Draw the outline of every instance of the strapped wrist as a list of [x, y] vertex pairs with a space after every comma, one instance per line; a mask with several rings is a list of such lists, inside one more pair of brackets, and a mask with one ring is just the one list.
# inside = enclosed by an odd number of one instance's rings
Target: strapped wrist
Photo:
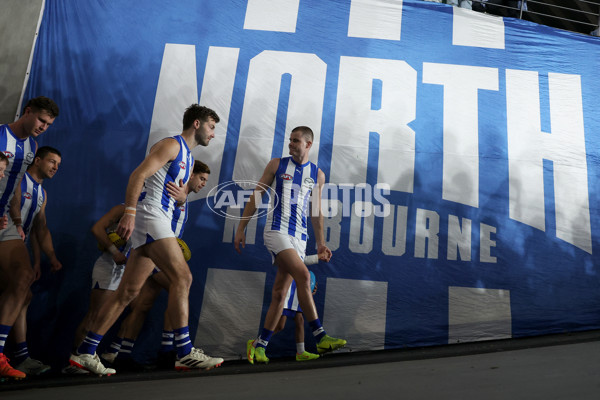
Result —
[[110, 254], [114, 256], [114, 255], [118, 253], [119, 251], [115, 245], [113, 244], [111, 244], [107, 249], [107, 250]]

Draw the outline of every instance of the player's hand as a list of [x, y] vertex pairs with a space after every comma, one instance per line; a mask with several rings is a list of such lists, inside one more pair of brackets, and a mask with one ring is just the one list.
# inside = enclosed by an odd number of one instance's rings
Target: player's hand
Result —
[[322, 261], [329, 262], [332, 256], [332, 253], [330, 249], [325, 245], [319, 245], [317, 250], [318, 252], [318, 257], [320, 261]]
[[186, 201], [187, 197], [185, 186], [183, 183], [183, 180], [180, 180], [178, 185], [173, 182], [167, 182], [166, 189], [170, 196], [178, 203], [183, 203]]
[[33, 265], [34, 278], [33, 279], [34, 282], [38, 280], [41, 276], [41, 267], [39, 262], [38, 262]]
[[[236, 234], [234, 240], [234, 246], [237, 252], [241, 254], [241, 248], [245, 248], [245, 235], [244, 231], [236, 231]], [[241, 243], [241, 247], [240, 249], [240, 245]]]
[[8, 223], [8, 218], [5, 214], [4, 216], [0, 217], [0, 230], [5, 229], [7, 227]]
[[127, 257], [121, 252], [119, 251], [112, 256], [114, 262], [118, 265], [125, 265], [127, 261]]
[[25, 241], [26, 237], [26, 236], [23, 229], [21, 225], [17, 225], [16, 228], [18, 233], [23, 241]]
[[329, 251], [329, 253], [325, 250], [329, 250], [326, 246], [324, 246], [320, 249], [323, 250], [317, 254], [319, 262], [320, 261], [328, 262], [331, 257], [331, 252]]
[[118, 235], [126, 241], [129, 239], [135, 227], [135, 215], [130, 215], [132, 214], [125, 213], [121, 218], [118, 225], [116, 232]]
[[62, 269], [62, 264], [55, 256], [51, 258], [50, 261], [51, 266], [50, 271], [54, 273]]

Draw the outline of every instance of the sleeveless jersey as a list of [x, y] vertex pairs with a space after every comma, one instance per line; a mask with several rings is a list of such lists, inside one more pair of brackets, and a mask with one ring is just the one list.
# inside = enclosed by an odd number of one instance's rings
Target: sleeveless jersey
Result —
[[30, 174], [26, 172], [21, 183], [21, 209], [22, 227], [27, 237], [29, 237], [34, 218], [40, 211], [45, 199], [45, 194], [41, 184], [35, 181]]
[[175, 159], [166, 164], [154, 174], [145, 180], [143, 190], [138, 201], [145, 204], [149, 204], [162, 209], [170, 216], [172, 214], [176, 201], [167, 193], [166, 186], [168, 182], [175, 182], [177, 185], [181, 179], [186, 184], [193, 169], [194, 160], [188, 147], [182, 136], [177, 136], [171, 137], [180, 143], [180, 150]]
[[176, 205], [173, 212], [172, 224], [171, 225], [173, 231], [176, 237], [181, 239], [183, 235], [184, 230], [188, 217], [188, 204], [187, 200], [183, 205], [179, 206]]
[[17, 138], [10, 129], [8, 125], [0, 125], [0, 149], [8, 158], [9, 163], [5, 173], [5, 177], [0, 180], [0, 216], [4, 215], [8, 210], [10, 201], [16, 188], [29, 165], [33, 163], [35, 153], [37, 149], [37, 144], [32, 137], [21, 139]]
[[318, 167], [310, 161], [304, 164], [298, 164], [290, 157], [281, 158], [272, 186], [276, 196], [271, 196], [270, 210], [264, 230], [278, 231], [285, 234], [296, 237], [302, 240], [307, 240], [307, 218], [310, 196], [313, 188], [317, 181]]

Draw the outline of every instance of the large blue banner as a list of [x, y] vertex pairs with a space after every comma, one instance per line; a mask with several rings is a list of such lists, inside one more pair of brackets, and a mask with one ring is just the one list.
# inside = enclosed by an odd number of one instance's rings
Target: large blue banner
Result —
[[[326, 174], [328, 184], [323, 196], [327, 242], [334, 254], [332, 261], [312, 267], [318, 282], [315, 303], [329, 334], [346, 338], [351, 351], [395, 348], [525, 336], [600, 328], [600, 280], [594, 258], [599, 236], [598, 190], [600, 114], [597, 107], [600, 42], [596, 38], [428, 2], [392, 0], [258, 0], [148, 1], [136, 6], [125, 0], [47, 1], [25, 97], [44, 95], [55, 99], [62, 113], [40, 142], [61, 149], [64, 161], [55, 179], [47, 182], [49, 223], [64, 270], [57, 276], [45, 277], [36, 287], [30, 318], [35, 343], [59, 343], [51, 352], [66, 358], [76, 324], [86, 311], [92, 265], [99, 255], [89, 227], [114, 205], [123, 202], [128, 176], [158, 139], [181, 132], [183, 109], [196, 102], [214, 109], [222, 117], [210, 146], [195, 149], [193, 155], [207, 163], [212, 171], [209, 183], [193, 200], [184, 238], [193, 252], [190, 264], [194, 278], [190, 300], [190, 323], [197, 347], [232, 360], [245, 354], [244, 342], [259, 333], [275, 273], [262, 240], [264, 214], [248, 225], [248, 243], [241, 256], [233, 250], [233, 236], [249, 187], [243, 183], [258, 180], [269, 159], [287, 155], [287, 141], [292, 127], [308, 124], [316, 134], [311, 157]], [[164, 295], [154, 308], [134, 349], [137, 358], [150, 358], [159, 345]], [[292, 326], [274, 338], [268, 350], [273, 357], [295, 351]], [[314, 241], [309, 238], [307, 254], [314, 252]]]

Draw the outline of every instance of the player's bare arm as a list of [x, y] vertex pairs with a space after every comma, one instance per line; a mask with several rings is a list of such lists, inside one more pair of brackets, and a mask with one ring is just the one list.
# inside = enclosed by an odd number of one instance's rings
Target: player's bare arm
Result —
[[36, 230], [37, 220], [37, 215], [34, 220], [32, 229], [33, 233], [30, 238], [30, 242], [32, 254], [32, 265], [34, 273], [34, 281], [38, 281], [41, 276], [41, 247]]
[[117, 224], [125, 212], [125, 205], [120, 204], [113, 207], [96, 222], [91, 229], [93, 234], [101, 246], [112, 254], [113, 259], [119, 266], [125, 263], [127, 259], [123, 253], [117, 249], [108, 236], [107, 231], [108, 228]]
[[47, 194], [44, 189], [45, 195], [45, 200], [41, 207], [39, 212], [34, 219], [32, 228], [33, 232], [32, 237], [36, 236], [42, 251], [46, 254], [50, 261], [51, 267], [51, 271], [55, 272], [62, 269], [62, 265], [58, 259], [57, 259], [50, 231], [47, 225], [47, 221], [45, 211], [48, 198]]
[[245, 207], [234, 238], [234, 246], [237, 252], [241, 253], [240, 244], [243, 249], [245, 246], [245, 229], [249, 221], [256, 211], [256, 199], [261, 197], [265, 190], [265, 188], [271, 185], [274, 179], [280, 160], [279, 158], [275, 158], [268, 163], [259, 182]]
[[9, 211], [10, 216], [14, 224], [16, 225], [17, 231], [23, 240], [25, 240], [25, 234], [22, 227], [21, 210], [21, 194], [22, 196], [21, 187], [21, 182], [18, 183], [15, 188], [14, 194], [10, 202]]
[[317, 184], [313, 189], [312, 193], [311, 222], [313, 226], [313, 229], [317, 246], [317, 250], [319, 255], [319, 259], [328, 262], [332, 255], [331, 250], [326, 246], [323, 225], [324, 225], [323, 221], [324, 219], [321, 207], [321, 199], [322, 189], [325, 183], [325, 175], [321, 169], [318, 169]]
[[147, 178], [151, 176], [167, 163], [175, 159], [180, 149], [178, 140], [171, 138], [166, 138], [155, 144], [150, 151], [144, 160], [131, 174], [129, 180], [126, 193], [125, 208], [125, 212], [120, 221], [116, 232], [124, 239], [128, 240], [134, 230], [135, 224], [135, 210], [139, 196], [142, 190], [144, 182]]

